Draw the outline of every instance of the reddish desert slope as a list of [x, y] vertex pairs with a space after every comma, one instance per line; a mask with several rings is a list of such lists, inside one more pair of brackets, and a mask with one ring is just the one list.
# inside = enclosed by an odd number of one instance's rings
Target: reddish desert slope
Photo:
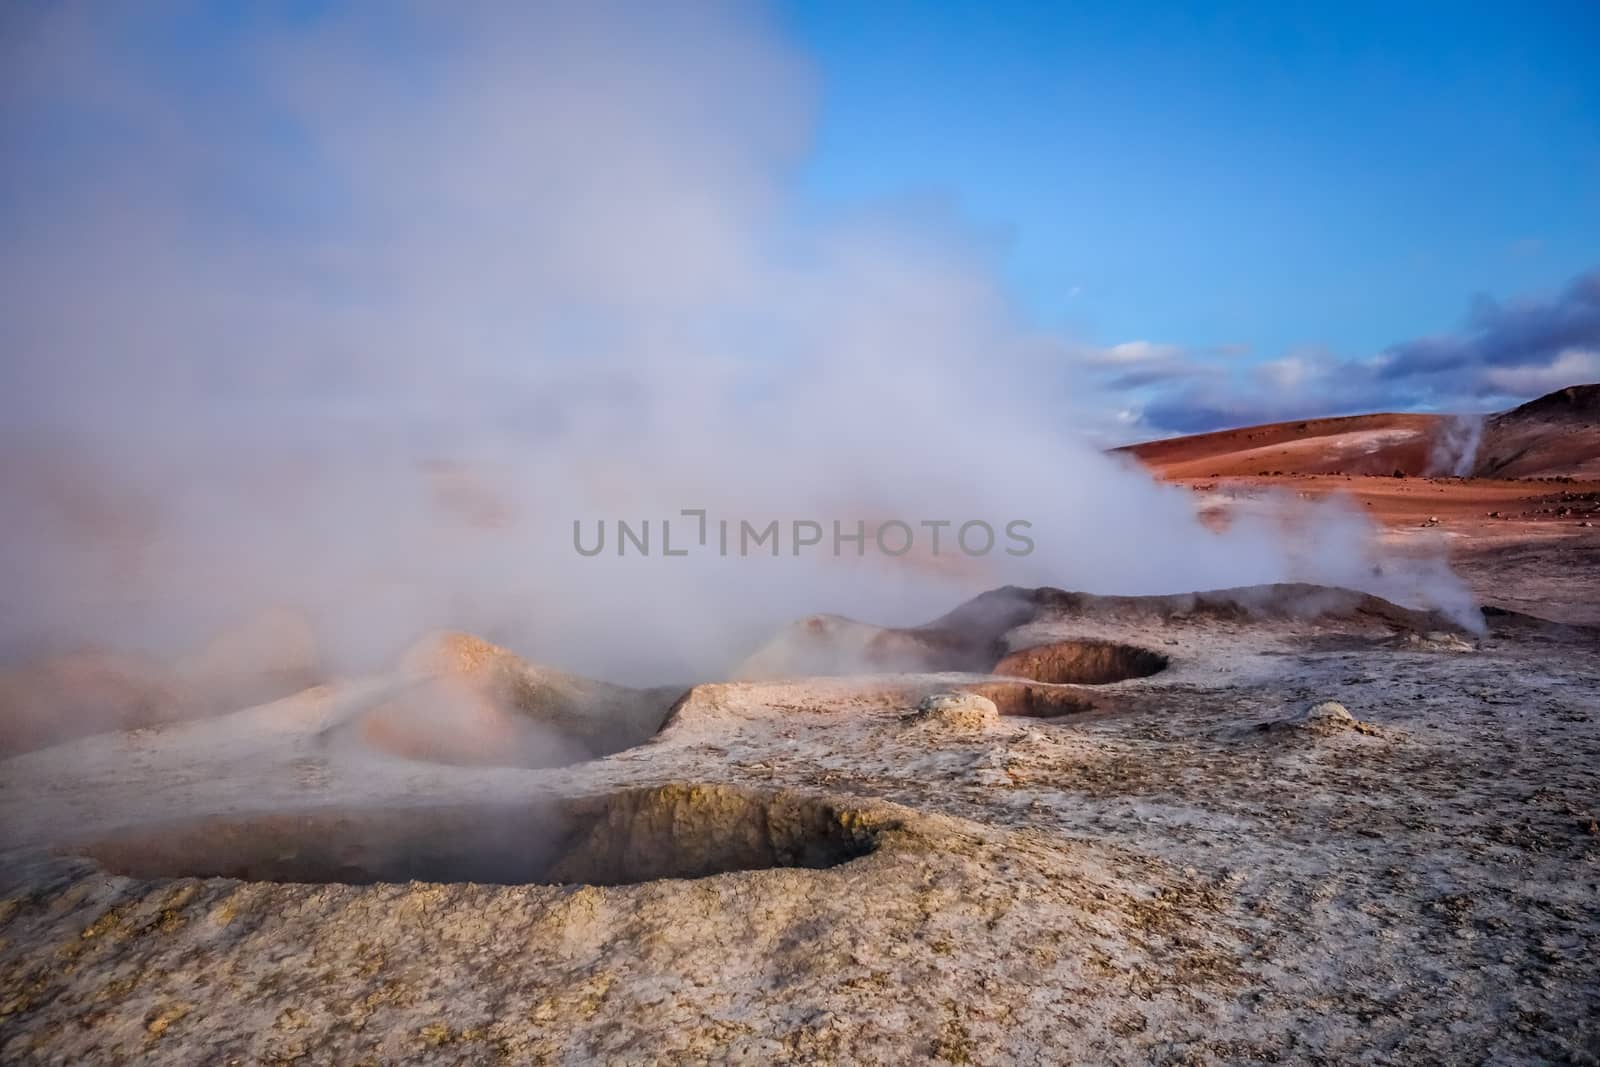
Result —
[[[1258, 477], [1323, 474], [1390, 475], [1398, 471], [1408, 476], [1464, 474], [1493, 478], [1600, 477], [1600, 384], [1571, 386], [1510, 410], [1483, 418], [1476, 450], [1471, 450], [1475, 420], [1436, 415], [1385, 413], [1259, 425], [1144, 443], [1121, 448], [1165, 479], [1178, 480], [1218, 477]], [[1459, 469], [1464, 450], [1474, 453]]]
[[1409, 474], [1421, 474], [1427, 469], [1431, 450], [1445, 418], [1435, 415], [1381, 413], [1346, 417], [1316, 419], [1245, 427], [1126, 446], [1118, 451], [1130, 453], [1162, 477], [1175, 480], [1224, 476], [1260, 476], [1338, 473], [1363, 474], [1389, 474], [1398, 468]]
[[1580, 385], [1561, 390], [1505, 412], [1468, 420], [1428, 415], [1379, 414], [1264, 425], [1146, 443], [1119, 450], [1137, 458], [1160, 478], [1187, 485], [1202, 495], [1209, 513], [1225, 514], [1232, 500], [1282, 490], [1307, 498], [1342, 496], [1396, 535], [1416, 534], [1448, 544], [1452, 565], [1486, 604], [1536, 613], [1564, 621], [1600, 625], [1600, 385]]

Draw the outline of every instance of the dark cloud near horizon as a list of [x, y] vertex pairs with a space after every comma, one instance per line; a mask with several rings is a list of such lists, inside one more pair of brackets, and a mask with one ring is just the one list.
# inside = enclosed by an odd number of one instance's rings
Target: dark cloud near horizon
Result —
[[1106, 386], [1113, 391], [1121, 392], [1179, 381], [1186, 381], [1217, 376], [1221, 372], [1205, 365], [1173, 361], [1126, 371], [1111, 379]]
[[1552, 361], [1569, 350], [1600, 350], [1600, 268], [1576, 277], [1554, 300], [1523, 300], [1505, 304], [1483, 295], [1474, 300], [1467, 332], [1394, 344], [1384, 353], [1378, 377], [1391, 380], [1478, 367], [1520, 366]]
[[1481, 412], [1505, 408], [1565, 386], [1600, 380], [1600, 268], [1578, 275], [1554, 297], [1501, 301], [1484, 295], [1476, 298], [1461, 330], [1399, 342], [1370, 359], [1340, 359], [1324, 352], [1294, 354], [1225, 375], [1182, 372], [1171, 359], [1162, 362], [1161, 374], [1122, 383], [1155, 388], [1140, 408], [1138, 425], [1151, 435], [1195, 433], [1243, 425], [1379, 411]]

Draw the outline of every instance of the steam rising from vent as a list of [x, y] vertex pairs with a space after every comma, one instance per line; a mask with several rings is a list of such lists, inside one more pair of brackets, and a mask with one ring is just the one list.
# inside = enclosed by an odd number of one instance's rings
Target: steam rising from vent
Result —
[[[12, 658], [89, 643], [164, 655], [259, 609], [281, 606], [307, 617], [340, 670], [376, 667], [424, 630], [468, 629], [537, 660], [619, 681], [662, 681], [725, 670], [788, 619], [825, 610], [890, 623], [923, 622], [980, 589], [1008, 583], [1139, 594], [1299, 579], [1355, 586], [1415, 603], [1463, 609], [1466, 595], [1441, 564], [1402, 567], [1381, 558], [1366, 520], [1337, 505], [1263, 510], [1216, 534], [1196, 520], [1191, 498], [1083, 442], [1104, 406], [1069, 370], [1066, 340], [1034, 331], [1008, 302], [986, 253], [955, 218], [817, 205], [796, 193], [816, 89], [807, 66], [760, 16], [720, 5], [343, 8], [315, 19], [274, 15], [206, 60], [203, 91], [164, 61], [184, 32], [175, 20], [74, 5], [13, 12], [4, 38], [0, 210], [8, 226], [0, 285], [5, 435], [0, 500], [10, 526], [1, 565], [0, 651]], [[1036, 550], [1023, 558], [581, 558], [570, 548], [573, 521], [675, 515], [686, 507], [755, 520], [1029, 520]]]
[[1469, 477], [1474, 469], [1485, 426], [1485, 416], [1467, 414], [1446, 417], [1442, 420], [1438, 434], [1430, 450], [1427, 473], [1433, 475], [1446, 475], [1458, 477]]

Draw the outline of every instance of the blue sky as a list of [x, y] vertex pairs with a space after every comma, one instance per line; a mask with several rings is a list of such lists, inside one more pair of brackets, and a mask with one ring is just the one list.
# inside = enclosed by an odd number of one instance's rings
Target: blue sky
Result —
[[[1093, 432], [1129, 438], [1271, 419], [1378, 409], [1488, 410], [1600, 373], [1600, 42], [1600, 8], [1588, 0], [1534, 4], [976, 4], [775, 0], [771, 5], [399, 6], [184, 1], [151, 8], [15, 6], [0, 78], [0, 238], [11, 237], [10, 311], [0, 329], [28, 339], [36, 371], [83, 341], [77, 294], [39, 264], [75, 281], [119, 248], [169, 294], [199, 278], [242, 306], [212, 324], [213, 333], [261, 334], [241, 323], [266, 305], [310, 311], [394, 281], [398, 231], [413, 262], [494, 263], [502, 304], [443, 306], [461, 272], [407, 282], [441, 303], [436, 321], [472, 325], [507, 364], [533, 352], [518, 287], [538, 273], [556, 321], [612, 321], [619, 291], [654, 309], [668, 289], [684, 311], [790, 265], [756, 245], [772, 233], [801, 233], [812, 247], [806, 290], [868, 291], [825, 255], [842, 219], [913, 219], [962, 247], [959, 271], [912, 245], [881, 260], [926, 273], [927, 302], [992, 288], [1043, 345], [997, 337], [974, 354], [1050, 352], [1049, 389], [1083, 396], [1106, 416]], [[799, 321], [788, 295], [768, 291], [720, 315], [762, 327]], [[175, 309], [150, 349], [170, 352], [194, 328], [193, 312]], [[295, 349], [329, 347], [328, 331], [307, 322]], [[816, 340], [772, 338], [772, 358]], [[271, 274], [237, 283], [223, 267]], [[950, 336], [990, 329], [965, 319]], [[413, 231], [401, 208], [432, 224]], [[638, 233], [660, 241], [641, 255]]]
[[[1325, 362], [1371, 358], [1393, 344], [1462, 328], [1475, 296], [1551, 298], [1600, 260], [1600, 8], [1592, 4], [972, 4], [804, 2], [787, 4], [781, 14], [820, 70], [821, 118], [804, 186], [819, 201], [910, 197], [949, 204], [992, 242], [1009, 285], [1037, 323], [1104, 346], [1137, 340], [1181, 348], [1195, 358], [1217, 347], [1245, 346], [1244, 366], [1307, 354]], [[1391, 406], [1428, 399], [1396, 391]], [[1516, 390], [1485, 392], [1486, 404]]]

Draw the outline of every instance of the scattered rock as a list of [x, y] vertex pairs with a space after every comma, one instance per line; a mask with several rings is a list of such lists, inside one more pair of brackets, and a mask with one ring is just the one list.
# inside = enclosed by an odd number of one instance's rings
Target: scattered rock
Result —
[[1313, 706], [1304, 713], [1299, 724], [1302, 728], [1319, 733], [1332, 733], [1350, 731], [1367, 735], [1376, 735], [1381, 731], [1375, 726], [1357, 719], [1343, 704], [1333, 701], [1326, 701]]
[[1442, 631], [1428, 631], [1424, 632], [1408, 632], [1402, 641], [1406, 647], [1420, 651], [1435, 651], [1457, 653], [1469, 653], [1476, 650], [1477, 645], [1458, 634]]
[[1327, 701], [1311, 707], [1304, 715], [1304, 721], [1308, 724], [1336, 724], [1347, 725], [1358, 721], [1343, 704], [1332, 701]]
[[1378, 727], [1358, 719], [1342, 704], [1333, 700], [1315, 704], [1298, 717], [1279, 719], [1260, 724], [1255, 727], [1255, 731], [1269, 733], [1306, 732], [1322, 735], [1352, 732], [1368, 735], [1377, 735], [1381, 732]]
[[986, 697], [974, 693], [958, 692], [942, 692], [930, 695], [919, 702], [915, 711], [904, 720], [908, 723], [918, 725], [930, 725], [963, 730], [982, 730], [997, 724], [1000, 717], [996, 704]]
[[1002, 717], [1052, 718], [1088, 712], [1111, 703], [1110, 698], [1090, 696], [1084, 689], [1074, 686], [1005, 681], [997, 681], [963, 688], [963, 692], [987, 698], [994, 702]]

